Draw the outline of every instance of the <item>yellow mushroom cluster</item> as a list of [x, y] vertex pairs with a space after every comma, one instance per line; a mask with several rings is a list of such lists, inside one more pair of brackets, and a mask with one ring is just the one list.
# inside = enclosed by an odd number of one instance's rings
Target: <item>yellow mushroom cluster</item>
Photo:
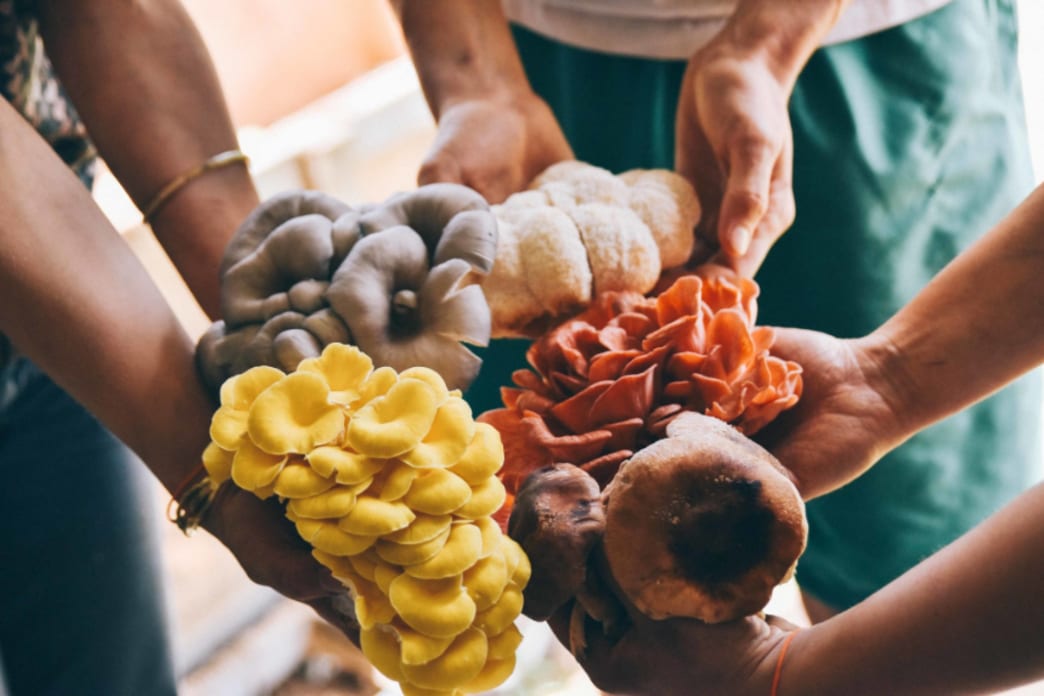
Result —
[[522, 608], [522, 591], [531, 574], [528, 558], [491, 517], [505, 502], [505, 489], [496, 475], [505, 457], [499, 434], [493, 427], [473, 420], [470, 408], [458, 390], [449, 390], [437, 372], [419, 366], [398, 373], [388, 366], [375, 369], [370, 358], [355, 347], [337, 343], [327, 346], [319, 357], [306, 359], [290, 375], [270, 366], [256, 366], [223, 383], [203, 461], [214, 486], [228, 480], [260, 497], [277, 496], [286, 503], [286, 515], [314, 549], [312, 555], [350, 590], [361, 629], [361, 649], [379, 671], [400, 683], [405, 696], [452, 696], [489, 690], [503, 682], [512, 672], [521, 635], [514, 623]]

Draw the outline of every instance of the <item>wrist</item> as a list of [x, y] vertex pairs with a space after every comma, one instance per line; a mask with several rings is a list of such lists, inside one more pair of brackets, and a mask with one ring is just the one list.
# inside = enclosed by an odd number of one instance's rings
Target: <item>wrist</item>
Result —
[[911, 368], [905, 352], [897, 341], [888, 333], [879, 329], [863, 338], [850, 341], [865, 381], [871, 391], [876, 394], [884, 408], [884, 414], [876, 419], [876, 439], [882, 455], [897, 446], [919, 430], [926, 420], [921, 415], [922, 406], [918, 397], [920, 391], [916, 379], [916, 371]]
[[849, 0], [802, 0], [796, 3], [766, 2], [762, 0], [746, 0], [740, 4], [714, 42], [735, 55], [762, 62], [766, 67], [789, 92], [805, 64], [820, 44], [823, 38], [836, 23]]

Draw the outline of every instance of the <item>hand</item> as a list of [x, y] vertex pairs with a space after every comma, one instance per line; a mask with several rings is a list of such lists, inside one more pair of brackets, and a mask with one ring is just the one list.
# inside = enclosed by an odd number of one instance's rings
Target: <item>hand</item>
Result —
[[285, 596], [309, 605], [324, 619], [340, 630], [355, 643], [359, 643], [359, 626], [354, 617], [354, 605], [345, 587], [311, 556], [309, 545], [299, 537], [292, 523], [285, 518], [282, 505], [273, 499], [262, 500], [228, 482], [224, 484], [205, 517], [203, 526], [222, 542], [236, 557], [249, 578], [256, 583], [271, 587]]
[[785, 412], [755, 438], [764, 445], [795, 475], [801, 495], [807, 500], [837, 489], [865, 472], [884, 454], [901, 442], [899, 417], [886, 385], [890, 383], [876, 359], [872, 339], [841, 340], [819, 332], [796, 329], [776, 329], [776, 341], [771, 351], [782, 358], [795, 361], [803, 367], [803, 391], [800, 401], [792, 410]]
[[[695, 693], [708, 696], [733, 696], [769, 693], [777, 655], [787, 634], [797, 628], [778, 617], [752, 616], [726, 623], [711, 625], [692, 619], [673, 619], [654, 621], [634, 612], [631, 625], [615, 641], [608, 638], [597, 625], [589, 621], [586, 632], [587, 648], [578, 658], [579, 663], [597, 687], [613, 694], [689, 695]], [[551, 619], [551, 625], [560, 641], [568, 646], [568, 608]]]
[[509, 100], [493, 98], [472, 99], [456, 102], [444, 109], [440, 115], [438, 132], [435, 141], [418, 174], [418, 183], [448, 182], [465, 184], [479, 192], [491, 203], [499, 203], [512, 193], [524, 189], [539, 173], [556, 162], [573, 158], [573, 154], [550, 108], [534, 94]]
[[788, 91], [763, 57], [742, 52], [725, 31], [691, 58], [683, 80], [676, 117], [676, 169], [694, 185], [703, 210], [694, 262], [708, 261], [726, 266], [748, 277], [753, 276], [771, 247], [795, 219], [795, 206], [792, 182], [793, 142], [787, 106]]

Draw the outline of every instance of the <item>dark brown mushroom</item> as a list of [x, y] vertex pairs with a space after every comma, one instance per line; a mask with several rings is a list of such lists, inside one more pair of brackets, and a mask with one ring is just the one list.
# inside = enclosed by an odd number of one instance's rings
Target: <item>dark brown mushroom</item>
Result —
[[604, 533], [605, 519], [599, 486], [593, 478], [582, 470], [569, 464], [557, 464], [536, 471], [527, 478], [518, 492], [508, 524], [509, 535], [518, 542], [526, 552], [532, 568], [532, 574], [524, 592], [524, 613], [535, 620], [546, 620], [571, 598], [581, 592], [586, 580], [589, 555]]

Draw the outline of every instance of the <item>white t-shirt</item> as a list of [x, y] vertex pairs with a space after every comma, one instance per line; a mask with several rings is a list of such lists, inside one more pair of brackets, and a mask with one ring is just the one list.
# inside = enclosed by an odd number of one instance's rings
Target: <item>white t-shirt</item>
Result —
[[[509, 19], [547, 37], [578, 47], [610, 53], [661, 59], [687, 59], [719, 30], [734, 10], [738, 0], [501, 0]], [[950, 0], [853, 0], [823, 42], [827, 44], [850, 40], [895, 26], [944, 6]]]

